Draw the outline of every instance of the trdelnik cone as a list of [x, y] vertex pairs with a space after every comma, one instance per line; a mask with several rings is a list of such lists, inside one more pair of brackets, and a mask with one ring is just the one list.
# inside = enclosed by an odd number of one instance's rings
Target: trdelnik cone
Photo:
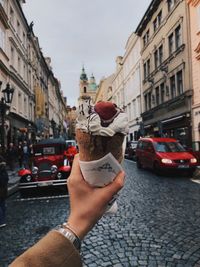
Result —
[[91, 98], [87, 96], [83, 96], [79, 101], [79, 106], [76, 127], [76, 139], [78, 144], [79, 150], [79, 157], [81, 161], [91, 161], [100, 159], [109, 153], [110, 153], [116, 158], [119, 163], [121, 163], [123, 156], [123, 145], [124, 139], [128, 131], [128, 121], [127, 114], [117, 107], [114, 103], [101, 101], [93, 105]]

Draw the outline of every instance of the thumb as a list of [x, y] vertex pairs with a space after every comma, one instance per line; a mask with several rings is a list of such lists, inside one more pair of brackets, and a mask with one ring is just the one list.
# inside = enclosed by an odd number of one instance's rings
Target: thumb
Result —
[[103, 195], [105, 200], [108, 201], [110, 201], [114, 195], [118, 193], [118, 191], [122, 189], [124, 185], [125, 177], [125, 172], [123, 171], [121, 171], [116, 177], [113, 181], [113, 182], [102, 188], [101, 189]]

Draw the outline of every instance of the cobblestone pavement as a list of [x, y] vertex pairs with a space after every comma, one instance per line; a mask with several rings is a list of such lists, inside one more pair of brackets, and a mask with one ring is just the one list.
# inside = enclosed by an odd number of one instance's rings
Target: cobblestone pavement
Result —
[[[163, 176], [159, 177], [148, 171], [142, 170], [137, 170], [134, 162], [125, 161], [124, 166], [127, 174], [126, 183], [118, 199], [118, 203], [119, 209], [116, 215], [109, 216], [105, 216], [86, 237], [82, 247], [82, 255], [84, 262], [84, 267], [104, 267], [108, 266], [112, 267], [135, 266], [175, 266], [179, 267], [186, 266], [200, 266], [200, 184], [192, 182], [189, 178], [185, 178], [180, 176], [170, 177]], [[65, 220], [69, 211], [69, 207], [68, 198], [55, 198], [49, 199], [27, 200], [22, 201], [15, 195], [8, 199], [7, 203], [8, 207], [8, 226], [0, 230], [0, 267], [7, 266], [10, 261], [32, 244], [52, 228]]]

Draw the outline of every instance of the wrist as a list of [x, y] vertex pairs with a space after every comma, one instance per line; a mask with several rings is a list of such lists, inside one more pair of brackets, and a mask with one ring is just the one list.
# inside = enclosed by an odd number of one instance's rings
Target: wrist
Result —
[[80, 221], [82, 220], [74, 220], [73, 218], [69, 217], [67, 221], [66, 225], [68, 225], [71, 230], [82, 240], [83, 240], [85, 236], [86, 236], [89, 231], [90, 230], [88, 226], [87, 226], [82, 222]]

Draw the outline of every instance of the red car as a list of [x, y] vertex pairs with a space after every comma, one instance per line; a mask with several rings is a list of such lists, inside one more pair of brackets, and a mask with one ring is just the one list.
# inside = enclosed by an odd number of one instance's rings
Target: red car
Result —
[[34, 192], [38, 192], [40, 188], [41, 190], [47, 189], [59, 188], [67, 192], [66, 181], [70, 174], [71, 168], [69, 163], [66, 157], [66, 152], [67, 148], [65, 140], [59, 139], [47, 139], [41, 141], [33, 146], [33, 166], [32, 170], [27, 169], [23, 169], [19, 171], [20, 181], [19, 186], [19, 190], [22, 197], [29, 195]]
[[197, 165], [198, 165], [197, 160], [190, 152], [186, 151], [184, 147], [176, 140], [171, 138], [141, 138], [138, 143], [136, 150], [136, 154], [137, 166], [139, 168], [148, 168], [152, 169], [159, 174], [163, 173], [167, 170], [171, 170], [187, 171], [189, 175], [192, 175], [195, 170]]

